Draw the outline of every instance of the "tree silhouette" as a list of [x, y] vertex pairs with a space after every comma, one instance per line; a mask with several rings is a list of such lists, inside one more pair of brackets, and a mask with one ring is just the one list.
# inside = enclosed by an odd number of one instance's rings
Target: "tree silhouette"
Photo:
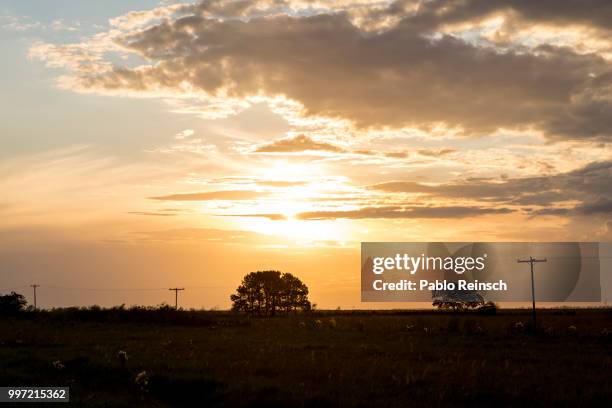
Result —
[[245, 312], [251, 314], [270, 316], [274, 316], [277, 312], [288, 312], [300, 310], [310, 310], [311, 306], [308, 297], [308, 288], [300, 279], [291, 274], [278, 271], [259, 271], [247, 274], [234, 294], [230, 297], [233, 303], [232, 310]]
[[475, 291], [463, 290], [441, 290], [439, 291], [432, 291], [433, 305], [434, 306], [440, 309], [459, 311], [478, 308], [485, 304], [484, 297]]
[[27, 302], [24, 296], [15, 292], [11, 292], [10, 294], [6, 295], [0, 295], [0, 313], [6, 314], [15, 313], [22, 311], [26, 307]]

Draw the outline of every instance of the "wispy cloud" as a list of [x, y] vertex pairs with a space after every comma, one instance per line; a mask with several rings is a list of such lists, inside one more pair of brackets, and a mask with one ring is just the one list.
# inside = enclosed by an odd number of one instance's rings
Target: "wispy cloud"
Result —
[[246, 190], [228, 190], [224, 191], [213, 191], [207, 192], [185, 193], [166, 195], [164, 196], [150, 197], [148, 198], [154, 200], [173, 201], [199, 201], [222, 200], [227, 200], [231, 201], [238, 200], [252, 200], [268, 196], [270, 192], [261, 192]]
[[258, 147], [255, 151], [259, 153], [297, 153], [311, 151], [336, 152], [341, 152], [344, 150], [330, 143], [324, 142], [318, 142], [305, 135], [299, 135], [294, 137], [278, 140], [271, 143]]
[[478, 216], [492, 214], [507, 214], [512, 212], [513, 210], [506, 208], [469, 207], [459, 206], [419, 207], [409, 207], [389, 206], [387, 207], [367, 207], [354, 210], [330, 211], [320, 211], [306, 212], [298, 214], [297, 218], [304, 220], [352, 219], [412, 219], [445, 218], [454, 219]]
[[421, 155], [423, 156], [440, 157], [445, 156], [458, 151], [457, 149], [452, 149], [448, 148], [446, 149], [440, 149], [436, 150], [430, 149], [420, 149], [416, 152]]
[[19, 32], [38, 31], [62, 31], [75, 32], [81, 30], [81, 23], [77, 21], [70, 23], [63, 19], [56, 19], [50, 22], [44, 22], [35, 20], [29, 16], [21, 15], [3, 14], [5, 15], [0, 15], [0, 28], [6, 30]]
[[286, 216], [282, 214], [267, 213], [264, 213], [260, 214], [223, 214], [219, 216], [230, 217], [255, 218], [265, 218], [273, 221], [286, 220], [287, 218]]
[[166, 217], [170, 216], [174, 216], [178, 215], [174, 213], [152, 212], [141, 212], [135, 211], [133, 212], [128, 212], [128, 214], [140, 215], [147, 216], [159, 216]]

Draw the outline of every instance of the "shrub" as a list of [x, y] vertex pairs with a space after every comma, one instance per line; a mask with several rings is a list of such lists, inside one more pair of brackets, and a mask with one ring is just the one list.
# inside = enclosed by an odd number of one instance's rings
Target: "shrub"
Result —
[[11, 292], [10, 294], [0, 296], [0, 313], [5, 314], [11, 314], [20, 312], [24, 310], [27, 304], [27, 302], [24, 296], [15, 292]]
[[488, 301], [482, 305], [477, 308], [477, 312], [480, 314], [489, 315], [495, 315], [497, 312], [497, 306], [494, 302], [490, 301]]

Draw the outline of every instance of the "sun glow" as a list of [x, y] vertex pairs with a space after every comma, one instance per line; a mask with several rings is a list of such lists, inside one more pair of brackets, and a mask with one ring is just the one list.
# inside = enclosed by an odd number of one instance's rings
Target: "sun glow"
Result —
[[275, 221], [267, 219], [245, 217], [240, 222], [241, 226], [245, 229], [255, 232], [282, 237], [287, 239], [295, 243], [306, 245], [310, 243], [317, 243], [334, 242], [340, 244], [346, 241], [347, 235], [345, 226], [342, 222], [336, 221], [306, 221], [293, 218], [289, 218], [285, 220]]
[[300, 213], [320, 209], [320, 200], [329, 198], [330, 192], [336, 193], [347, 188], [346, 183], [341, 180], [326, 175], [323, 166], [311, 163], [297, 163], [286, 160], [275, 160], [272, 164], [255, 172], [257, 179], [262, 180], [268, 180], [270, 184], [267, 190], [271, 193], [268, 198], [246, 203], [236, 203], [230, 208], [226, 210], [227, 214], [237, 218], [235, 221], [241, 229], [285, 238], [293, 242], [298, 242], [302, 244], [310, 242], [344, 242], [347, 236], [346, 225], [340, 220], [333, 221], [329, 220], [301, 220], [296, 217]]

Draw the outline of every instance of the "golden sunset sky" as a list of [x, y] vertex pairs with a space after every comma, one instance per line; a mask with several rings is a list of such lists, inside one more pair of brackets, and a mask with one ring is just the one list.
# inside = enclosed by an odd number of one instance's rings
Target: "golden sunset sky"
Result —
[[0, 5], [0, 88], [0, 292], [15, 290], [30, 295], [29, 283], [40, 283], [40, 306], [139, 304], [174, 302], [168, 287], [188, 287], [181, 297], [183, 307], [228, 308], [230, 294], [249, 271], [275, 269], [296, 274], [311, 288], [311, 300], [323, 308], [374, 308], [359, 301], [359, 245], [361, 241], [610, 241], [612, 237], [612, 5], [609, 1], [443, 0], [419, 1], [324, 1], [294, 0], [172, 2], [147, 0], [90, 2], [71, 0], [7, 0]]

